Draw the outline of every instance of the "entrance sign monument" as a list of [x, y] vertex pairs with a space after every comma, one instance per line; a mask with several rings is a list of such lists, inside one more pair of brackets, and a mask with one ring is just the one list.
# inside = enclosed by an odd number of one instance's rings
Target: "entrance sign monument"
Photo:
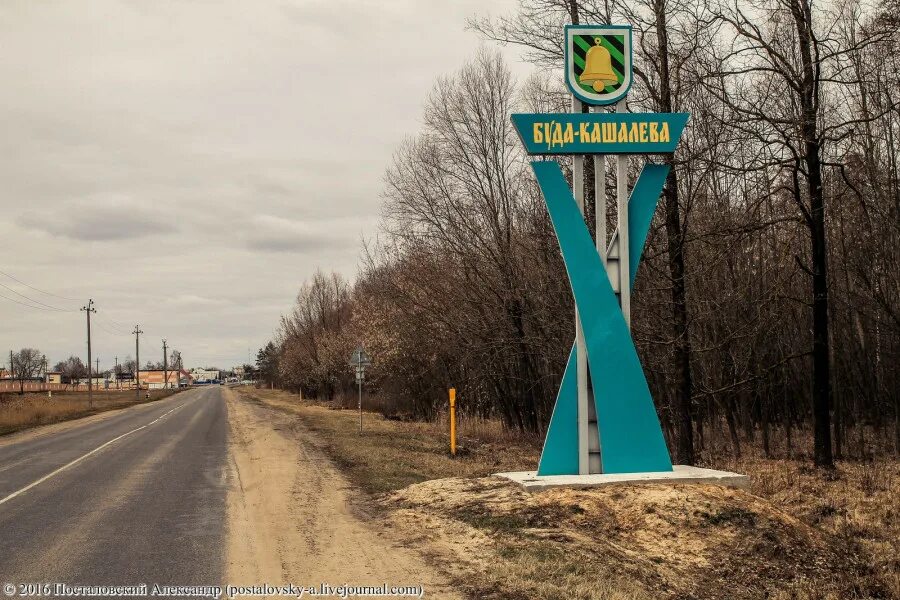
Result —
[[[586, 486], [625, 482], [698, 481], [736, 486], [748, 485], [743, 475], [672, 464], [655, 407], [630, 331], [631, 293], [650, 225], [670, 167], [664, 164], [645, 163], [629, 193], [627, 181], [629, 156], [673, 153], [689, 119], [688, 113], [627, 113], [626, 98], [632, 82], [632, 27], [620, 25], [574, 25], [565, 27], [565, 77], [572, 96], [572, 112], [555, 114], [514, 114], [511, 119], [529, 155], [572, 155], [573, 190], [569, 186], [557, 161], [540, 159], [531, 163], [556, 234], [575, 302], [576, 339], [570, 352], [536, 472], [500, 474], [533, 489], [560, 486]], [[596, 244], [584, 220], [584, 154], [595, 156]], [[606, 157], [614, 158], [616, 179], [616, 227], [607, 235]]]

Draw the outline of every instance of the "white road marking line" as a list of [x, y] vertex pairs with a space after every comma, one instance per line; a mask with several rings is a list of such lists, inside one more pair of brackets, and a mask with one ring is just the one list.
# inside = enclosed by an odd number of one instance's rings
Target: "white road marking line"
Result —
[[116, 437], [108, 441], [85, 454], [60, 467], [28, 485], [8, 495], [0, 500], [0, 505], [18, 496], [44, 482], [58, 474], [73, 466], [117, 441], [129, 435], [146, 428], [152, 425], [176, 410], [185, 405], [182, 403], [148, 423]]

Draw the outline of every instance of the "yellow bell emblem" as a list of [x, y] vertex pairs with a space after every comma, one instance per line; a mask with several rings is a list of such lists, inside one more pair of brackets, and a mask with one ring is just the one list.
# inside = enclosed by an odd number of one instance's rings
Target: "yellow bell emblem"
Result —
[[588, 51], [585, 58], [585, 68], [583, 72], [579, 77], [579, 82], [592, 85], [593, 89], [597, 92], [602, 93], [606, 85], [614, 84], [618, 82], [618, 78], [613, 71], [610, 52], [606, 48], [602, 46], [602, 41], [600, 37], [594, 38], [595, 46], [591, 47]]

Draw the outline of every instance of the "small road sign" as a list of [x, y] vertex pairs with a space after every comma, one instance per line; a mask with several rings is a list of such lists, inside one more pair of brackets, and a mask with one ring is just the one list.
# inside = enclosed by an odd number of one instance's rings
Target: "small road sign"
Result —
[[350, 365], [355, 367], [355, 371], [356, 381], [358, 385], [358, 399], [359, 421], [359, 431], [362, 432], [362, 385], [365, 378], [365, 370], [367, 366], [371, 365], [371, 358], [366, 354], [364, 349], [360, 346], [355, 349], [351, 357]]
[[367, 366], [371, 364], [371, 360], [362, 347], [357, 347], [354, 351], [351, 358], [351, 364], [355, 366], [362, 367]]

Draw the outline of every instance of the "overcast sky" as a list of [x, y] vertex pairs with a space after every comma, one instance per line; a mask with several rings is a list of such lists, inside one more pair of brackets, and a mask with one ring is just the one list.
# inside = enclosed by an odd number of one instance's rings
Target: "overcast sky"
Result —
[[[4, 0], [0, 5], [0, 128], [0, 237], [1, 271], [56, 297], [25, 287], [0, 272], [0, 347], [3, 352], [33, 346], [45, 352], [51, 365], [71, 354], [85, 356], [85, 315], [76, 311], [91, 296], [95, 301], [94, 353], [103, 369], [134, 353], [133, 325], [143, 328], [141, 359], [161, 360], [161, 338], [182, 351], [188, 366], [241, 364], [272, 335], [280, 315], [290, 310], [298, 286], [319, 267], [354, 277], [361, 238], [376, 234], [383, 172], [400, 140], [418, 130], [423, 101], [437, 76], [456, 70], [485, 43], [464, 27], [467, 16], [511, 13], [515, 0], [210, 1]], [[24, 307], [9, 300], [32, 303], [15, 292], [68, 312]], [[514, 50], [504, 50], [516, 72], [527, 72]]]

